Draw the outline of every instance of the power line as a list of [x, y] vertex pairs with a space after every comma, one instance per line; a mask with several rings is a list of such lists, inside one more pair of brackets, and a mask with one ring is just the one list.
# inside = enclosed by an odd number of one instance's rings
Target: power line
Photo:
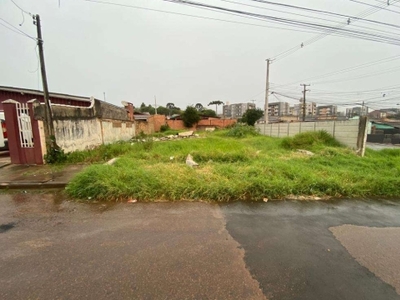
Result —
[[[305, 46], [307, 46], [318, 41], [323, 38], [335, 32], [333, 31], [328, 31], [316, 37], [315, 37], [308, 40], [304, 43], [304, 41], [300, 46], [296, 46], [284, 51], [273, 57], [275, 60], [280, 59], [282, 59], [296, 52]], [[374, 13], [384, 8], [382, 5], [378, 10], [372, 10], [370, 9], [360, 13], [358, 16], [354, 17], [347, 16], [348, 18], [347, 22], [343, 24], [344, 23], [339, 23], [340, 27], [337, 27], [337, 30], [340, 30], [347, 25], [349, 25], [351, 21], [349, 20], [354, 20], [356, 21], [361, 20], [366, 21], [365, 17]], [[267, 3], [271, 3], [270, 1], [258, 0], [250, 0], [253, 1]], [[310, 9], [314, 12], [316, 10]]]
[[2, 25], [6, 28], [7, 28], [12, 31], [27, 37], [35, 41], [36, 41], [36, 38], [33, 37], [16, 27], [2, 18], [0, 18], [0, 20], [7, 24], [7, 25], [11, 27], [11, 28], [8, 27], [3, 24]]
[[340, 79], [336, 80], [320, 81], [312, 82], [315, 84], [333, 83], [337, 82], [348, 81], [356, 80], [364, 78], [372, 77], [384, 74], [391, 73], [395, 72], [400, 71], [400, 66], [396, 66], [398, 67], [390, 68], [383, 72], [377, 72], [365, 75], [358, 76], [349, 78]]
[[32, 17], [33, 17], [33, 14], [21, 8], [14, 0], [9, 0], [19, 9], [20, 9], [23, 20], [22, 21], [19, 25], [22, 26], [23, 22], [24, 24], [25, 19], [24, 14], [26, 14]]
[[219, 12], [228, 13], [233, 13], [239, 15], [251, 16], [255, 18], [262, 19], [266, 20], [270, 22], [276, 22], [287, 26], [291, 26], [317, 29], [323, 31], [323, 35], [312, 39], [307, 42], [312, 43], [327, 35], [332, 34], [340, 36], [344, 36], [356, 38], [378, 42], [381, 42], [395, 45], [399, 45], [400, 40], [396, 38], [385, 35], [381, 35], [363, 31], [347, 29], [342, 28], [345, 26], [339, 27], [335, 27], [328, 25], [291, 19], [275, 17], [270, 15], [265, 15], [247, 12], [239, 10], [226, 8], [218, 6], [205, 4], [198, 2], [182, 0], [163, 0], [163, 1], [172, 3], [179, 4], [201, 8], [208, 8]]
[[392, 3], [384, 2], [377, 0], [374, 1], [377, 2], [381, 4], [386, 4], [392, 7], [400, 8], [400, 6], [397, 5]]
[[[242, 13], [241, 17], [246, 17], [250, 16], [254, 18], [259, 21], [263, 20], [266, 21], [275, 22], [288, 26], [296, 27], [296, 30], [298, 30], [299, 25], [310, 30], [316, 31], [317, 30], [338, 29], [326, 25], [295, 20], [281, 18], [277, 18], [272, 16], [262, 15], [239, 11], [231, 10], [224, 8], [220, 8], [222, 12], [231, 14], [234, 13]], [[332, 33], [335, 35], [345, 37], [350, 37], [391, 44], [400, 45], [400, 40], [390, 36], [386, 35], [386, 36], [367, 32], [342, 29], [341, 32]], [[157, 11], [165, 13], [170, 13], [180, 15], [188, 15], [179, 13], [162, 11], [158, 10], [116, 3], [101, 1], [85, 0], [93, 3], [99, 3], [111, 5], [115, 5], [125, 7], [129, 7], [148, 10]], [[191, 5], [200, 8], [215, 9], [215, 6], [189, 1], [164, 0], [163, 1], [179, 4]], [[189, 15], [188, 16], [197, 18], [212, 19], [216, 18], [210, 18], [193, 15]], [[230, 22], [232, 21], [223, 20], [219, 19], [219, 21]]]
[[[380, 8], [380, 6], [375, 5], [367, 3], [361, 1], [353, 0], [349, 0], [352, 2], [358, 3], [364, 5], [375, 8]], [[389, 9], [385, 9], [386, 11], [398, 14], [400, 14], [400, 12]], [[388, 6], [387, 4], [383, 3], [381, 4], [383, 4], [387, 6]]]
[[[317, 33], [317, 30], [300, 30], [302, 29], [295, 30], [293, 29], [274, 26], [269, 26], [251, 23], [235, 21], [228, 20], [216, 18], [202, 16], [182, 13], [175, 12], [148, 8], [144, 7], [111, 2], [96, 0], [83, 0], [90, 3], [109, 5], [120, 7], [123, 7], [136, 9], [150, 11], [163, 13], [182, 16], [208, 20], [217, 21], [236, 24], [247, 25], [266, 28], [273, 29], [285, 30], [301, 32], [308, 33]], [[248, 18], [257, 21], [263, 21], [256, 19], [252, 18]]]
[[25, 10], [18, 5], [14, 0], [10, 0], [12, 3], [24, 13], [29, 15], [29, 16], [33, 17], [33, 14]]
[[305, 81], [309, 81], [316, 78], [324, 78], [340, 74], [345, 73], [364, 68], [379, 64], [384, 63], [390, 62], [395, 60], [400, 59], [400, 55], [396, 55], [394, 56], [393, 56], [362, 64], [350, 67], [335, 71], [327, 73], [320, 75], [310, 77], [300, 80], [288, 84], [278, 85], [278, 87], [280, 87], [287, 86], [297, 84], [300, 82]]

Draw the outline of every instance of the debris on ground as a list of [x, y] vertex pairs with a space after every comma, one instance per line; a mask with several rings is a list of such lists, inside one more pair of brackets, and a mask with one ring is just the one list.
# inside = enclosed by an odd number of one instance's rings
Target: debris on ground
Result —
[[296, 151], [306, 155], [311, 156], [315, 155], [314, 154], [313, 152], [307, 150], [299, 149]]
[[179, 138], [180, 137], [188, 137], [193, 135], [193, 131], [186, 131], [188, 132], [184, 132], [178, 133]]
[[114, 158], [110, 160], [105, 163], [105, 165], [113, 165], [118, 159], [119, 158]]
[[198, 162], [197, 164], [193, 159], [193, 158], [189, 153], [186, 159], [186, 164], [191, 167], [196, 167], [198, 166]]

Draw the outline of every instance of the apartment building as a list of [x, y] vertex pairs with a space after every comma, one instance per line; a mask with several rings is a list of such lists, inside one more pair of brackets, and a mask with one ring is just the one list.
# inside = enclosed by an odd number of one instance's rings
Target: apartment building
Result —
[[257, 106], [253, 103], [238, 103], [234, 104], [228, 104], [223, 106], [223, 116], [226, 118], [241, 118], [245, 112], [249, 109], [255, 109], [256, 107]]
[[317, 114], [319, 117], [336, 116], [337, 114], [337, 106], [333, 105], [327, 105], [325, 106], [318, 106], [317, 109]]
[[285, 102], [273, 102], [268, 104], [268, 115], [271, 116], [285, 116], [289, 114], [289, 103]]

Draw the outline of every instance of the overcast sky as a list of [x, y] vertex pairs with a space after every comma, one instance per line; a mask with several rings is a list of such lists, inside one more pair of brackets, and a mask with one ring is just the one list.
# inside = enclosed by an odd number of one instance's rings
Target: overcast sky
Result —
[[[327, 36], [311, 44], [306, 42], [319, 34], [294, 31], [307, 29], [292, 26], [290, 30], [263, 27], [283, 27], [283, 25], [235, 16], [158, 0], [104, 0], [109, 2], [151, 9], [238, 22], [250, 23], [258, 26], [204, 19], [149, 10], [76, 0], [51, 0], [14, 0], [22, 9], [41, 16], [49, 91], [85, 96], [93, 96], [101, 100], [105, 92], [107, 102], [119, 105], [124, 101], [128, 101], [139, 107], [142, 102], [154, 105], [155, 95], [159, 106], [171, 102], [182, 108], [201, 102], [205, 107], [210, 101], [217, 100], [234, 103], [254, 101], [262, 109], [264, 101], [266, 60], [294, 47], [299, 50], [272, 63], [270, 71], [271, 90], [280, 93], [270, 96], [270, 101], [287, 101], [292, 104], [297, 102], [286, 95], [296, 99], [301, 97], [301, 83], [312, 84], [306, 98], [322, 104], [352, 104], [364, 100], [373, 108], [395, 106], [400, 100], [400, 61], [400, 46], [342, 37]], [[38, 64], [35, 41], [5, 28], [6, 21], [36, 38], [36, 30], [29, 15], [24, 14], [9, 0], [0, 0], [0, 35], [1, 39], [0, 56], [0, 85], [37, 89], [43, 89], [37, 70]], [[347, 18], [333, 18], [315, 15], [328, 20], [311, 20], [301, 16], [285, 14], [268, 10], [273, 9], [308, 15], [306, 12], [271, 6], [248, 0], [231, 0], [260, 8], [251, 7], [220, 0], [196, 0], [198, 2], [255, 13], [316, 22], [335, 26], [336, 22], [345, 22]], [[278, 2], [353, 15], [358, 15], [371, 7], [347, 0], [307, 0], [285, 1], [274, 0]], [[382, 9], [366, 18], [400, 26], [400, 2], [390, 7], [393, 12]], [[321, 75], [390, 57], [399, 55], [397, 59], [349, 72], [322, 78]], [[352, 21], [346, 28], [368, 31], [365, 27], [396, 33], [400, 37], [400, 29]], [[379, 0], [359, 0], [374, 5], [380, 5]], [[362, 91], [357, 94], [340, 94], [340, 92]]]

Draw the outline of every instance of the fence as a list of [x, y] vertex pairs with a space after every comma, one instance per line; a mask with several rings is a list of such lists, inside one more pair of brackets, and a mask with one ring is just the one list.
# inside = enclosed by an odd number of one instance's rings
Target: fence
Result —
[[338, 121], [310, 122], [277, 123], [275, 124], [256, 124], [256, 128], [258, 128], [262, 134], [274, 137], [280, 137], [280, 138], [293, 136], [299, 133], [311, 131], [317, 131], [324, 130], [330, 134], [343, 144], [355, 150], [362, 156], [364, 155], [367, 132], [367, 117], [363, 117], [358, 120]]

